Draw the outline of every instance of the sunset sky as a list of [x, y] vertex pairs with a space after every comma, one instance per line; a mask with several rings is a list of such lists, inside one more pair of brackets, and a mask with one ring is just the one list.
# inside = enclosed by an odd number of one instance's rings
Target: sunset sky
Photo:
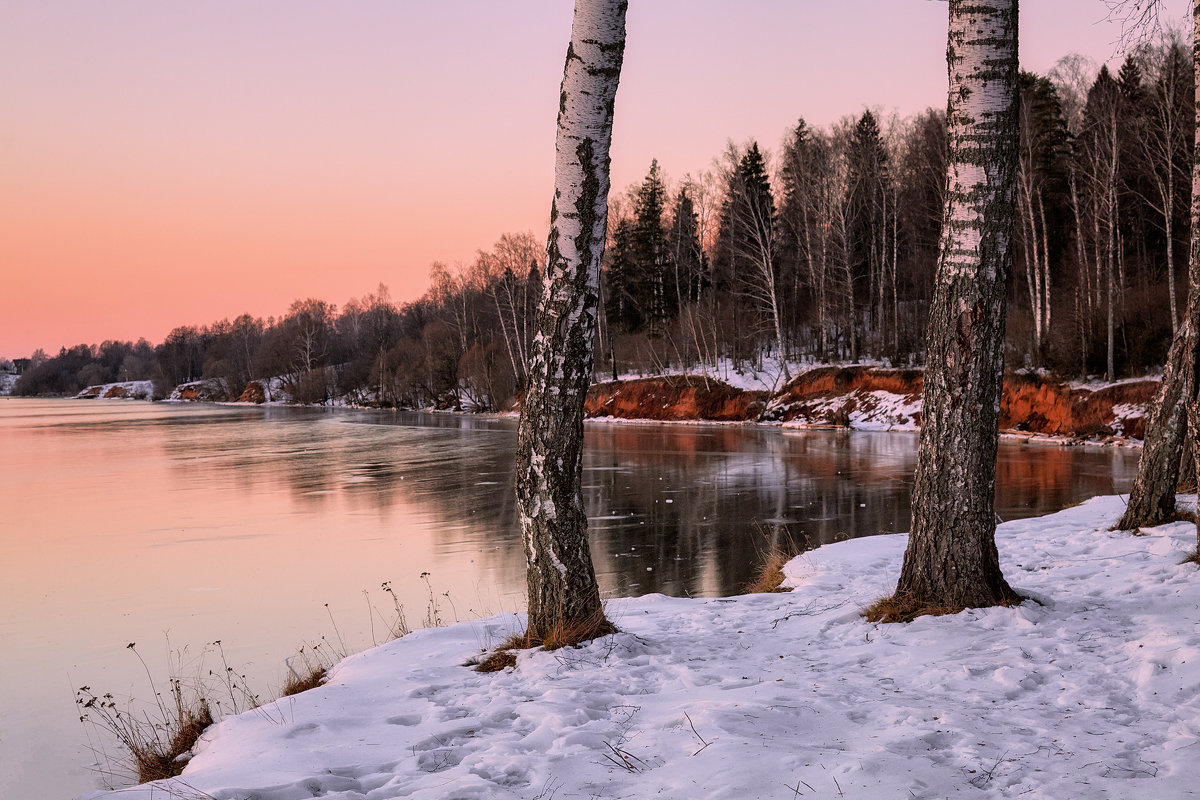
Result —
[[[240, 314], [281, 315], [294, 299], [312, 296], [340, 304], [387, 284], [396, 300], [414, 299], [424, 290], [431, 261], [466, 262], [504, 233], [530, 230], [544, 237], [552, 185], [555, 112], [573, 4], [570, 0], [405, 0], [346, 2], [307, 0], [0, 0], [0, 356], [24, 357], [36, 349], [143, 336], [156, 344], [176, 324], [204, 324]], [[799, 116], [819, 126], [870, 107], [905, 116], [945, 103], [945, 3], [920, 0], [632, 0], [614, 133], [613, 185], [618, 190], [639, 179], [656, 157], [671, 180], [708, 169], [727, 142], [755, 138], [772, 151]], [[1101, 0], [1023, 0], [1021, 27], [1023, 67], [1042, 73], [1072, 50], [1100, 61], [1114, 59], [1119, 31]], [[1183, 18], [1191, 4], [1176, 0], [1168, 5]]]

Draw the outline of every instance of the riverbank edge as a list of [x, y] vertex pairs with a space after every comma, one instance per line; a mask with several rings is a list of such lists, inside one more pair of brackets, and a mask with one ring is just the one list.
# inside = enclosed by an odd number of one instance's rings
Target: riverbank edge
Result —
[[[850, 365], [846, 366], [818, 366], [802, 372], [776, 392], [742, 388], [700, 373], [639, 377], [594, 383], [585, 402], [585, 416], [591, 420], [780, 426], [784, 428], [885, 431], [918, 431], [921, 423], [922, 370]], [[1005, 375], [1000, 405], [1000, 431], [1006, 436], [1062, 444], [1091, 444], [1138, 447], [1144, 434], [1146, 415], [1161, 382], [1156, 378], [1138, 378], [1109, 383], [1078, 384], [1035, 373], [1013, 372]], [[251, 381], [236, 401], [222, 401], [215, 393], [197, 390], [196, 382], [179, 386], [166, 402], [201, 402], [240, 405], [291, 405], [273, 381]], [[128, 390], [123, 383], [87, 388], [76, 396], [81, 399], [147, 398], [144, 392]], [[434, 413], [448, 413], [479, 417], [515, 415], [520, 403], [502, 412], [478, 412], [452, 408], [411, 409]], [[374, 406], [336, 401], [335, 405], [352, 409], [378, 409]]]

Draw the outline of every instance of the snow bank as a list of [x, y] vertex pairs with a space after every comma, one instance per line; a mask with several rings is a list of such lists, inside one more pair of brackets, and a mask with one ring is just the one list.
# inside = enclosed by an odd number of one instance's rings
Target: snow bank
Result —
[[153, 400], [154, 392], [153, 382], [149, 380], [140, 380], [111, 383], [89, 386], [78, 393], [74, 398], [79, 399], [124, 399]]
[[1002, 563], [1012, 585], [1039, 602], [886, 626], [865, 623], [858, 609], [893, 588], [907, 537], [900, 534], [832, 544], [790, 562], [786, 571], [794, 593], [702, 600], [650, 596], [608, 603], [621, 632], [578, 649], [521, 653], [516, 667], [490, 676], [460, 665], [521, 625], [513, 616], [419, 632], [343, 661], [326, 686], [227, 720], [208, 733], [181, 779], [122, 791], [123, 800], [168, 796], [292, 800], [316, 796], [360, 800], [391, 798], [832, 798], [1053, 797], [1193, 797], [1200, 740], [1200, 573], [1181, 562], [1196, 538], [1186, 522], [1149, 530], [1144, 538], [1107, 530], [1124, 507], [1120, 498], [1100, 498], [1048, 517], [1002, 524], [998, 534]]
[[180, 384], [173, 389], [167, 400], [177, 402], [187, 401], [206, 402], [222, 402], [230, 400], [229, 391], [223, 379], [204, 379]]

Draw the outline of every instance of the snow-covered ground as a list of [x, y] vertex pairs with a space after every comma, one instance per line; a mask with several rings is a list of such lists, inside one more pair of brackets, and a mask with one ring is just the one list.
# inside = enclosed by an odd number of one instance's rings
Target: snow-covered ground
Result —
[[[660, 375], [680, 375], [684, 374], [701, 375], [717, 379], [737, 389], [745, 391], [764, 391], [773, 392], [781, 390], [786, 383], [782, 360], [775, 356], [767, 355], [760, 359], [735, 362], [726, 356], [718, 359], [715, 366], [710, 364], [694, 365], [685, 369], [670, 369]], [[861, 366], [877, 368], [888, 368], [883, 361], [865, 359], [854, 362], [827, 361], [823, 362], [808, 360], [801, 361], [789, 360], [787, 365], [789, 378], [794, 378], [803, 373], [816, 368], [835, 366]], [[624, 381], [661, 376], [643, 371], [620, 373], [618, 379]], [[604, 381], [604, 373], [598, 370], [593, 380], [598, 383]]]
[[19, 377], [18, 375], [11, 373], [4, 372], [0, 374], [0, 396], [10, 395], [14, 388]]
[[275, 800], [321, 797], [363, 800], [390, 798], [863, 798], [1179, 798], [1196, 796], [1200, 739], [1200, 572], [1182, 560], [1196, 542], [1193, 525], [1176, 523], [1137, 536], [1109, 531], [1124, 503], [1110, 496], [1047, 517], [1003, 524], [996, 537], [1009, 582], [1032, 600], [1014, 609], [977, 610], [900, 625], [870, 625], [858, 611], [893, 588], [906, 540], [904, 535], [871, 537], [823, 547], [788, 564], [793, 593], [701, 600], [649, 596], [609, 602], [609, 612], [622, 632], [579, 649], [520, 653], [517, 666], [493, 675], [476, 674], [461, 664], [521, 626], [513, 615], [419, 632], [342, 661], [326, 686], [224, 721], [206, 735], [181, 779], [122, 791], [123, 800], [175, 797]]

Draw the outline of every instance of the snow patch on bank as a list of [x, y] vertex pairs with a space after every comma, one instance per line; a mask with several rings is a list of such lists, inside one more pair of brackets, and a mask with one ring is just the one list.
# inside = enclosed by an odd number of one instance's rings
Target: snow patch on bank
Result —
[[[617, 380], [630, 381], [646, 378], [694, 375], [715, 379], [741, 391], [758, 391], [775, 392], [781, 390], [787, 381], [784, 376], [783, 361], [775, 356], [765, 355], [761, 358], [748, 361], [731, 359], [727, 357], [717, 359], [715, 365], [703, 363], [658, 372], [636, 371], [620, 374]], [[833, 366], [861, 366], [883, 369], [888, 367], [883, 361], [868, 359], [853, 362], [847, 361], [819, 361], [805, 359], [787, 361], [788, 376], [792, 379], [810, 370]], [[594, 376], [593, 381], [602, 381], [604, 377], [599, 371]]]
[[797, 416], [783, 423], [783, 427], [793, 427], [800, 428], [826, 425], [828, 419], [842, 419], [846, 427], [857, 430], [890, 431], [919, 431], [921, 404], [920, 398], [881, 390], [867, 391], [858, 390], [850, 394], [816, 400], [806, 404]]
[[207, 733], [182, 778], [122, 791], [123, 800], [170, 796], [285, 800], [315, 796], [360, 800], [391, 798], [750, 798], [754, 797], [939, 798], [958, 793], [980, 798], [1185, 797], [1195, 789], [1195, 753], [1200, 751], [1200, 573], [1182, 559], [1195, 545], [1195, 528], [1185, 522], [1148, 530], [1143, 538], [1108, 530], [1123, 509], [1122, 499], [1108, 496], [1044, 518], [1005, 523], [996, 534], [1003, 568], [1016, 590], [1038, 601], [883, 627], [862, 620], [860, 607], [892, 591], [907, 536], [880, 536], [829, 545], [795, 559], [785, 568], [793, 593], [693, 601], [656, 595], [607, 603], [620, 632], [577, 649], [520, 653], [517, 666], [491, 676], [476, 673], [460, 665], [523, 625], [512, 615], [420, 632], [344, 660], [323, 687], [226, 720]]
[[90, 386], [80, 391], [74, 398], [79, 399], [124, 399], [147, 400], [153, 399], [154, 393], [153, 381], [148, 380], [109, 383]]

